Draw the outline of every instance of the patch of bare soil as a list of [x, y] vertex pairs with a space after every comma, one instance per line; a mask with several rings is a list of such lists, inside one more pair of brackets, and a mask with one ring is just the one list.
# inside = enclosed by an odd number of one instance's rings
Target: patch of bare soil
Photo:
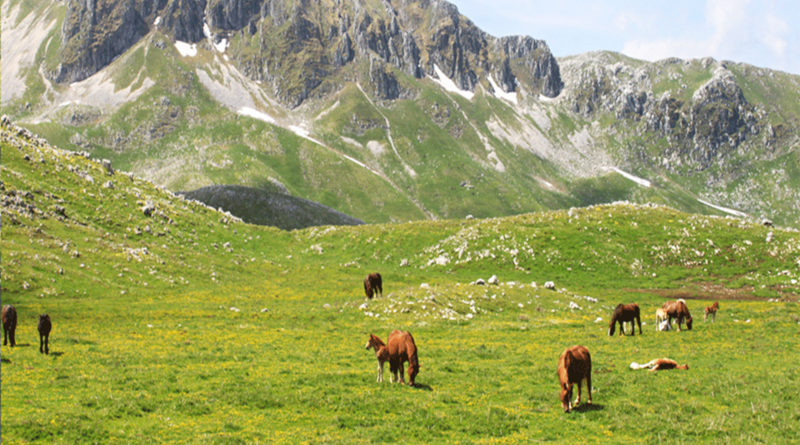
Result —
[[[735, 289], [727, 288], [718, 284], [706, 283], [700, 283], [695, 286], [689, 287], [683, 287], [675, 289], [628, 289], [632, 292], [655, 294], [670, 300], [678, 299], [693, 300], [709, 300], [713, 301], [718, 300], [755, 301], [767, 301], [771, 298], [755, 296], [753, 286], [751, 286]], [[792, 301], [800, 301], [800, 296], [790, 292], [782, 292], [781, 300]]]

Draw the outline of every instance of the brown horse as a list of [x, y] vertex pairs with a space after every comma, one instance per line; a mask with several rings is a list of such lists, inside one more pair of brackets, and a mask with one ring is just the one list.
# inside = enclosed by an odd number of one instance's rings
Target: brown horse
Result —
[[687, 306], [684, 300], [680, 299], [678, 300], [665, 302], [662, 307], [667, 314], [670, 326], [673, 319], [677, 319], [678, 326], [677, 329], [680, 333], [681, 329], [681, 325], [685, 319], [687, 327], [690, 331], [692, 328], [692, 322], [693, 320], [690, 314]]
[[660, 359], [655, 359], [651, 361], [646, 364], [631, 363], [630, 367], [633, 369], [642, 369], [649, 368], [650, 371], [655, 372], [660, 370], [679, 369], [689, 370], [688, 364], [679, 365], [676, 361], [666, 358], [662, 358]]
[[375, 294], [382, 297], [382, 278], [380, 274], [376, 272], [377, 273], [372, 273], [367, 276], [364, 281], [364, 287], [366, 296], [368, 299], [372, 299], [374, 293]]
[[620, 335], [624, 335], [624, 322], [631, 322], [632, 326], [632, 335], [635, 335], [635, 326], [634, 322], [638, 324], [641, 336], [642, 332], [640, 314], [640, 309], [637, 303], [632, 303], [630, 304], [620, 304], [616, 306], [609, 324], [609, 336], [614, 335], [616, 323], [618, 322], [620, 327]]
[[704, 315], [704, 321], [707, 321], [708, 316], [711, 315], [712, 317], [712, 324], [715, 320], [715, 318], [718, 308], [719, 310], [719, 306], [718, 301], [715, 301], [712, 305], [705, 308]]
[[578, 394], [574, 404], [576, 406], [580, 404], [581, 394], [581, 383], [585, 378], [588, 395], [588, 404], [592, 404], [591, 385], [591, 357], [588, 349], [583, 346], [576, 345], [566, 349], [561, 355], [558, 364], [558, 374], [561, 387], [560, 398], [564, 412], [569, 412], [573, 406], [570, 401], [572, 397], [573, 384], [577, 384], [578, 388]]
[[10, 347], [16, 346], [15, 333], [17, 322], [17, 313], [15, 307], [12, 305], [7, 305], [2, 307], [3, 340], [3, 345], [6, 345], [10, 340]]
[[384, 363], [389, 360], [389, 353], [385, 343], [381, 339], [374, 335], [370, 333], [370, 338], [366, 344], [365, 349], [374, 349], [376, 357], [378, 361], [378, 373], [377, 382], [383, 382], [383, 371]]
[[404, 377], [403, 361], [409, 363], [408, 373], [409, 377], [409, 385], [413, 386], [420, 367], [418, 360], [416, 345], [413, 338], [409, 332], [403, 331], [395, 330], [390, 333], [387, 344], [372, 333], [364, 349], [374, 349], [376, 357], [378, 361], [378, 382], [383, 382], [383, 366], [386, 361], [390, 362], [391, 381], [395, 382], [399, 381], [405, 384]]
[[404, 371], [403, 366], [403, 362], [408, 362], [408, 374], [409, 380], [408, 385], [415, 386], [415, 378], [419, 371], [420, 365], [418, 361], [418, 351], [411, 333], [407, 331], [395, 330], [391, 332], [387, 341], [387, 348], [389, 352], [390, 371], [392, 372], [395, 383], [398, 379], [398, 371], [400, 383], [405, 383], [403, 375]]
[[40, 353], [49, 354], [49, 335], [51, 331], [52, 326], [50, 318], [48, 314], [40, 314], [38, 324], [38, 329], [40, 337]]

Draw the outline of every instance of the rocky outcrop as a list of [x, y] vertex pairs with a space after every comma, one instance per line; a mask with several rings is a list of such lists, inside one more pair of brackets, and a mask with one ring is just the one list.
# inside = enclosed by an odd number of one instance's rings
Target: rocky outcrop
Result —
[[61, 62], [51, 75], [57, 82], [72, 82], [82, 80], [97, 72], [149, 32], [148, 27], [133, 0], [119, 2], [88, 0], [70, 0], [67, 4], [66, 14], [62, 27], [62, 39]]
[[[61, 63], [52, 77], [58, 82], [71, 82], [85, 78], [101, 69], [147, 34], [158, 18], [158, 28], [181, 41], [200, 42], [209, 30], [217, 38], [239, 39], [230, 52], [239, 69], [252, 79], [267, 83], [280, 101], [293, 108], [312, 96], [322, 96], [339, 88], [341, 71], [348, 78], [367, 76], [382, 99], [398, 98], [400, 93], [394, 69], [419, 79], [434, 74], [436, 65], [462, 89], [473, 90], [491, 73], [506, 92], [516, 91], [521, 84], [527, 91], [553, 97], [560, 93], [562, 85], [557, 62], [544, 42], [527, 37], [494, 38], [480, 30], [453, 5], [443, 0], [382, 0], [379, 7], [364, 0], [345, 1], [334, 0], [333, 7], [308, 0], [126, 0], [119, 2], [100, 0], [69, 0], [62, 33]], [[368, 61], [370, 70], [359, 73], [359, 61]]]
[[[662, 158], [679, 159], [678, 164], [700, 169], [706, 169], [735, 149], [750, 135], [759, 133], [755, 109], [745, 98], [733, 75], [724, 64], [709, 59], [693, 62], [671, 59], [651, 64], [620, 60], [621, 56], [608, 53], [596, 53], [566, 60], [561, 66], [566, 69], [568, 82], [563, 100], [568, 109], [590, 119], [612, 112], [616, 119], [634, 123], [620, 124], [628, 130], [637, 129], [639, 138], [649, 133], [670, 141], [661, 154]], [[678, 92], [671, 90], [656, 94], [657, 84], [675, 83], [684, 77], [676, 73], [685, 68], [692, 71], [697, 76], [708, 75], [709, 79], [692, 90], [685, 84], [679, 84]]]

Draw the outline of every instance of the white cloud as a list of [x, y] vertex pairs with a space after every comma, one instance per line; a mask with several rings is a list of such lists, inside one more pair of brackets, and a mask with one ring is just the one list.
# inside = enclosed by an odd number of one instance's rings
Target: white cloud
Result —
[[790, 31], [787, 22], [772, 14], [768, 14], [766, 17], [766, 24], [765, 28], [759, 37], [759, 40], [772, 51], [775, 55], [780, 57], [784, 56], [788, 43], [784, 36]]

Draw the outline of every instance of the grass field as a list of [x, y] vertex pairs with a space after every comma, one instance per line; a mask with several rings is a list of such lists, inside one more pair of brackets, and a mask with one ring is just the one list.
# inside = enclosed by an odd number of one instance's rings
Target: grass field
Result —
[[[728, 442], [792, 443], [800, 434], [800, 370], [796, 365], [800, 315], [800, 235], [794, 230], [769, 228], [741, 220], [686, 214], [662, 207], [620, 204], [502, 218], [318, 228], [289, 232], [247, 225], [118, 172], [110, 175], [90, 160], [56, 151], [3, 126], [3, 213], [2, 256], [3, 304], [14, 304], [20, 314], [16, 348], [2, 347], [2, 435], [5, 443], [382, 443], [508, 443], [569, 440], [595, 443]], [[416, 340], [422, 364], [415, 388], [388, 383], [378, 384], [374, 353], [363, 348], [370, 332], [384, 339], [395, 328], [411, 330]], [[573, 344], [583, 344], [593, 353], [593, 406], [563, 414], [558, 397], [557, 360], [562, 350]], [[696, 320], [692, 332], [655, 332], [652, 314], [667, 297], [685, 297]], [[644, 336], [608, 337], [608, 318], [616, 303], [636, 301], [643, 308]], [[629, 370], [629, 364], [666, 356], [690, 365], [690, 370], [656, 373]], [[362, 278], [373, 269], [383, 274], [385, 296], [364, 305]], [[36, 318], [47, 311], [54, 322], [49, 356], [38, 353]], [[702, 323], [702, 308], [715, 299], [721, 299], [716, 323]], [[497, 287], [469, 284], [495, 273], [501, 281]], [[140, 208], [149, 201], [157, 210], [148, 218]], [[556, 291], [542, 288], [548, 279], [556, 282]]]

